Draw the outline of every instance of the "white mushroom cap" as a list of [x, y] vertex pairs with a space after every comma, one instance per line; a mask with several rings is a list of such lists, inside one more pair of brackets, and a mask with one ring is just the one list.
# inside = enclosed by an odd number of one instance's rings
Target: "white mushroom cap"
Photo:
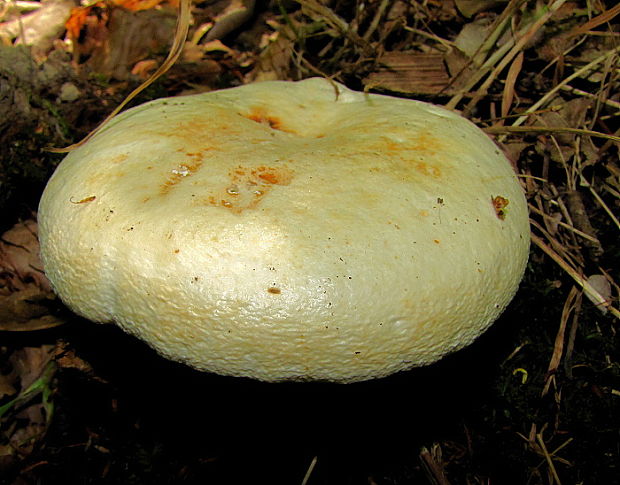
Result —
[[351, 382], [375, 378], [433, 362], [469, 344], [491, 325], [514, 296], [528, 258], [529, 231], [526, 201], [511, 165], [483, 131], [458, 115], [426, 103], [352, 91], [319, 78], [299, 82], [265, 82], [206, 94], [153, 101], [120, 115], [89, 142], [68, 155], [51, 178], [41, 200], [39, 212], [41, 250], [46, 272], [56, 292], [73, 311], [96, 322], [112, 322], [147, 342], [163, 356], [205, 371], [264, 380], [320, 380]]

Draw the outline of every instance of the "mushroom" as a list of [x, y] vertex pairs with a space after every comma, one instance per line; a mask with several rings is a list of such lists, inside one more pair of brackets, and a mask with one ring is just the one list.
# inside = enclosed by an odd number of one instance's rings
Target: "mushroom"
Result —
[[339, 84], [317, 78], [296, 82], [271, 81], [191, 96], [156, 100], [127, 111], [62, 161], [44, 191], [39, 210], [41, 253], [47, 275], [58, 295], [74, 312], [96, 322], [112, 322], [148, 343], [163, 356], [203, 371], [270, 381], [294, 380], [361, 381], [432, 363], [469, 344], [492, 324], [514, 296], [528, 259], [529, 229], [526, 201], [513, 169], [498, 147], [478, 127], [454, 113], [423, 102], [352, 91]]

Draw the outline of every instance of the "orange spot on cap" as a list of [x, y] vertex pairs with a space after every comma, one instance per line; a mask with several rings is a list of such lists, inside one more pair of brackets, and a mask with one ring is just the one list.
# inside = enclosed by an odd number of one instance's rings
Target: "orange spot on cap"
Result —
[[505, 210], [509, 203], [509, 200], [501, 196], [497, 196], [492, 198], [492, 204], [497, 216], [500, 220], [504, 220], [506, 216], [506, 210]]
[[267, 114], [265, 108], [261, 107], [253, 107], [250, 112], [245, 114], [241, 113], [241, 115], [255, 122], [266, 125], [273, 129], [289, 133], [296, 134], [294, 130], [287, 128], [279, 118], [275, 116]]

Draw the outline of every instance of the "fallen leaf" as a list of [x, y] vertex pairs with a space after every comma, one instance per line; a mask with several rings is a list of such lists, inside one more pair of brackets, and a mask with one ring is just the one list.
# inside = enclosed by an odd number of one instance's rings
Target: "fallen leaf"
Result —
[[[612, 292], [611, 285], [607, 277], [601, 274], [595, 274], [588, 277], [587, 282], [602, 296], [605, 301], [610, 302], [612, 297]], [[598, 306], [601, 311], [605, 314], [607, 313], [607, 309], [596, 301], [586, 292], [585, 294], [588, 298], [593, 303]]]
[[111, 10], [109, 20], [105, 26], [97, 25], [94, 29], [100, 37], [92, 47], [92, 54], [87, 63], [94, 71], [117, 80], [127, 80], [131, 75], [131, 69], [137, 63], [153, 53], [165, 50], [170, 44], [173, 38], [175, 19], [175, 15], [173, 11], [152, 9], [132, 12], [116, 7]]
[[485, 16], [484, 18], [478, 19], [464, 25], [454, 41], [454, 43], [458, 49], [472, 59], [476, 60], [480, 59], [484, 60], [486, 51], [479, 50], [488, 36], [493, 25], [493, 19]]
[[430, 54], [408, 51], [395, 51], [387, 52], [379, 58], [379, 69], [371, 74], [363, 81], [365, 85], [373, 89], [381, 89], [393, 92], [419, 94], [435, 94], [447, 91], [450, 80], [445, 66], [443, 54]]
[[75, 41], [79, 38], [82, 29], [86, 23], [86, 21], [93, 6], [89, 7], [76, 7], [72, 9], [69, 17], [65, 24], [68, 36]]
[[14, 291], [26, 289], [33, 282], [38, 288], [44, 291], [51, 291], [51, 287], [43, 271], [43, 266], [39, 256], [39, 245], [37, 235], [37, 223], [32, 219], [15, 225], [0, 237], [0, 294], [6, 295]]
[[91, 364], [77, 355], [76, 353], [66, 342], [58, 341], [54, 350], [55, 356], [54, 358], [57, 365], [63, 369], [73, 369], [81, 372], [93, 379], [99, 382], [108, 382], [96, 375], [94, 370]]
[[253, 14], [255, 6], [255, 0], [231, 0], [229, 4], [222, 13], [215, 18], [213, 27], [208, 32], [205, 37], [206, 42], [222, 38], [240, 27], [250, 19]]
[[0, 331], [34, 331], [52, 328], [60, 325], [64, 323], [63, 319], [50, 313], [51, 309], [57, 301], [56, 296], [51, 291], [43, 292], [33, 285], [24, 289], [16, 291], [8, 295], [0, 295]]
[[38, 379], [44, 374], [46, 367], [53, 357], [54, 345], [48, 344], [37, 347], [26, 347], [16, 350], [9, 359], [20, 379], [20, 384], [22, 391], [28, 388]]
[[261, 44], [265, 42], [266, 46], [261, 52], [254, 68], [246, 77], [246, 82], [256, 82], [281, 79], [287, 79], [291, 66], [294, 50], [294, 36], [289, 27], [283, 27], [283, 31], [267, 34], [265, 34], [261, 40]]

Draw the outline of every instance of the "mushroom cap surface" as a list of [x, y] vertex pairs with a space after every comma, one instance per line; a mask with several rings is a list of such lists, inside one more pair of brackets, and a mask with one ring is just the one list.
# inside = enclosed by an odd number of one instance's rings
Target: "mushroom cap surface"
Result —
[[293, 380], [360, 381], [431, 363], [471, 343], [494, 322], [513, 297], [524, 272], [529, 250], [529, 227], [526, 201], [512, 167], [496, 145], [476, 126], [453, 112], [422, 102], [351, 91], [344, 86], [315, 78], [297, 82], [272, 81], [191, 96], [156, 100], [122, 113], [86, 144], [70, 153], [60, 164], [44, 191], [39, 210], [41, 253], [47, 275], [58, 295], [74, 312], [96, 322], [112, 322], [146, 342], [164, 356], [203, 371], [270, 381]]

